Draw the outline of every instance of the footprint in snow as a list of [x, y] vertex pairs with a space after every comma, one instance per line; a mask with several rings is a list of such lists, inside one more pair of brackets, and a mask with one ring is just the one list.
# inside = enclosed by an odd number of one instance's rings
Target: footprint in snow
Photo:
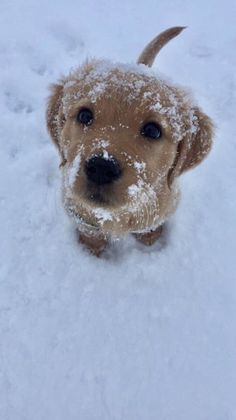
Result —
[[66, 51], [72, 54], [76, 52], [77, 54], [79, 49], [80, 53], [84, 48], [84, 44], [83, 40], [79, 39], [78, 38], [78, 34], [73, 34], [73, 30], [70, 27], [70, 26], [62, 22], [61, 23], [53, 24], [55, 25], [51, 26], [50, 31], [54, 38], [58, 39], [57, 40]]
[[26, 113], [28, 114], [33, 112], [33, 108], [31, 105], [31, 104], [25, 102], [23, 99], [19, 99], [16, 95], [11, 92], [5, 92], [5, 99], [6, 105], [9, 111], [16, 113]]

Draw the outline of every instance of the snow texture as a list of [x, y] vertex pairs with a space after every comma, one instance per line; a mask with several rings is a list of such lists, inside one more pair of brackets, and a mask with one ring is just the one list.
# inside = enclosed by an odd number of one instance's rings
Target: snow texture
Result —
[[92, 210], [95, 215], [98, 219], [98, 220], [102, 222], [102, 224], [107, 220], [112, 220], [112, 216], [110, 212], [103, 208], [98, 208], [100, 207], [96, 208]]
[[[66, 1], [0, 0], [0, 108], [1, 112], [0, 185], [1, 254], [0, 271], [0, 420], [236, 420], [235, 390], [236, 386], [236, 232], [235, 209], [236, 149], [235, 145], [236, 83], [235, 27], [236, 5], [234, 0], [218, 1], [162, 0], [141, 2], [136, 0]], [[163, 238], [149, 249], [130, 238], [114, 243], [103, 259], [96, 259], [78, 244], [74, 231], [61, 205], [60, 190], [59, 157], [45, 129], [45, 111], [48, 85], [74, 69], [88, 57], [106, 57], [117, 62], [135, 62], [143, 47], [161, 30], [178, 25], [188, 25], [187, 29], [160, 52], [154, 67], [178, 84], [190, 86], [203, 110], [213, 118], [217, 126], [214, 149], [204, 163], [181, 178], [182, 198], [179, 208], [168, 224]], [[110, 217], [102, 211], [100, 217]], [[75, 173], [74, 167], [71, 174], [73, 180]]]
[[67, 172], [66, 172], [68, 177], [67, 184], [68, 187], [72, 187], [74, 184], [78, 175], [80, 168], [80, 164], [81, 156], [79, 152], [78, 153], [72, 163], [67, 170]]

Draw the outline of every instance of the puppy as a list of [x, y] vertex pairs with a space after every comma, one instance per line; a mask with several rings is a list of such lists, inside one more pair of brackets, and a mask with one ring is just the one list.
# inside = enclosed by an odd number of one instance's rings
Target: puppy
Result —
[[58, 149], [61, 159], [63, 201], [67, 213], [76, 221], [79, 238], [95, 255], [100, 255], [112, 237], [133, 233], [138, 239], [149, 245], [159, 238], [163, 224], [175, 210], [179, 199], [177, 179], [182, 173], [200, 163], [210, 150], [212, 142], [213, 125], [210, 119], [198, 107], [193, 105], [186, 91], [175, 86], [150, 70], [157, 53], [170, 40], [179, 34], [185, 28], [175, 27], [164, 31], [148, 44], [135, 65], [116, 64], [103, 60], [92, 60], [87, 62], [52, 87], [47, 110], [47, 126], [52, 139]]

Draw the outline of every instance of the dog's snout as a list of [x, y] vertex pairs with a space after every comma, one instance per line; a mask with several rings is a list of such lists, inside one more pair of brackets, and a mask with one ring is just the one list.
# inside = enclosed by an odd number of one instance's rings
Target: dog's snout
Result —
[[105, 184], [109, 184], [121, 177], [121, 169], [119, 164], [117, 160], [113, 158], [105, 158], [101, 156], [92, 156], [85, 164], [85, 172], [88, 180], [99, 186]]

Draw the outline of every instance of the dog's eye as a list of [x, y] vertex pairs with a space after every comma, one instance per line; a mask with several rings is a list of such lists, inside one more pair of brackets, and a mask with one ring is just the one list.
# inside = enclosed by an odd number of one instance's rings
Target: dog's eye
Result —
[[141, 131], [141, 135], [148, 138], [153, 139], [159, 139], [161, 136], [162, 135], [161, 128], [157, 123], [153, 122], [148, 122], [142, 127]]
[[92, 111], [88, 108], [82, 108], [79, 112], [77, 116], [77, 121], [82, 124], [87, 126], [92, 124], [93, 120], [93, 115]]

